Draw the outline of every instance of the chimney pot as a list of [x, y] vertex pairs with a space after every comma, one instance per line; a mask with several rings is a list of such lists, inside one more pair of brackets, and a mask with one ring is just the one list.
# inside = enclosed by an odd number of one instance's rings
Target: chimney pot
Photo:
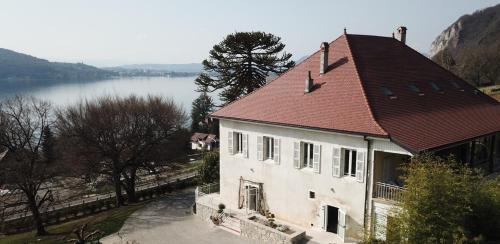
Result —
[[398, 33], [398, 40], [402, 42], [404, 45], [406, 42], [406, 34], [407, 28], [405, 26], [401, 26], [397, 29]]
[[323, 42], [321, 45], [321, 49], [320, 64], [320, 74], [325, 74], [328, 67], [328, 61], [329, 49], [329, 45], [327, 42]]
[[311, 71], [308, 71], [308, 76], [305, 81], [305, 93], [308, 93], [312, 91], [313, 84], [313, 80], [311, 76]]

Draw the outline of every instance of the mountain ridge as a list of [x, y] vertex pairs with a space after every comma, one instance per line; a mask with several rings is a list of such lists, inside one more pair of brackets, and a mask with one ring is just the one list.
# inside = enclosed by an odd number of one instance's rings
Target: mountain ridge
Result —
[[0, 80], [64, 80], [87, 79], [99, 79], [108, 78], [116, 74], [114, 72], [103, 70], [96, 67], [80, 63], [75, 63], [53, 62], [26, 54], [4, 48], [0, 48]]

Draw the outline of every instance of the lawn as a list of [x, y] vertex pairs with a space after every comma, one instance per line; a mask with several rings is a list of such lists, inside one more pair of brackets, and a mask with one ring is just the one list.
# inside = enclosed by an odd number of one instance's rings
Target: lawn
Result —
[[133, 204], [95, 214], [94, 215], [70, 221], [57, 225], [52, 225], [47, 228], [50, 234], [46, 236], [36, 237], [34, 231], [0, 237], [0, 243], [18, 244], [33, 243], [41, 243], [45, 244], [60, 243], [66, 243], [63, 238], [67, 237], [74, 238], [74, 234], [72, 234], [72, 230], [86, 223], [88, 224], [88, 230], [91, 231], [97, 229], [105, 233], [101, 236], [105, 236], [117, 232], [122, 227], [126, 219], [134, 212], [142, 207], [146, 202]]

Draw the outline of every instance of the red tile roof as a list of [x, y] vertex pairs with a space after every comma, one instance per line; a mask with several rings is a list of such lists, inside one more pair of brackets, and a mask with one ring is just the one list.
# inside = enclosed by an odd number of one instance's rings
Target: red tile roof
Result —
[[[500, 103], [481, 93], [475, 94], [476, 89], [417, 52], [393, 38], [345, 34], [329, 44], [329, 67], [325, 75], [319, 75], [320, 51], [315, 53], [292, 69], [250, 94], [224, 107], [211, 115], [217, 118], [226, 118], [349, 133], [385, 137], [389, 137], [395, 142], [411, 152], [417, 152], [500, 131]], [[304, 94], [305, 80], [310, 69], [314, 82], [314, 90]], [[381, 86], [385, 86], [392, 91], [397, 98], [391, 99], [381, 91]], [[424, 95], [417, 94], [408, 87], [408, 83], [415, 83]], [[429, 81], [435, 82], [444, 92], [434, 91]], [[462, 87], [462, 92], [451, 85], [452, 80]]]

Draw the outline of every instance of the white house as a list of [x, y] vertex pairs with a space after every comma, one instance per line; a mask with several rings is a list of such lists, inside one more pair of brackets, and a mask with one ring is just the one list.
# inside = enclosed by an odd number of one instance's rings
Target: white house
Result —
[[196, 132], [191, 137], [191, 149], [194, 150], [206, 150], [210, 151], [214, 148], [218, 146], [218, 140], [216, 135]]
[[492, 171], [500, 167], [500, 104], [411, 48], [404, 43], [406, 30], [403, 26], [398, 38], [345, 34], [330, 43], [322, 43], [320, 49], [305, 60], [261, 88], [213, 113], [212, 117], [220, 119], [220, 190], [216, 200], [226, 205], [228, 209], [243, 210], [248, 213], [269, 210], [279, 219], [308, 230], [330, 232], [345, 240], [361, 240], [365, 227], [380, 238], [384, 237], [388, 211], [397, 200], [403, 185], [399, 178], [398, 166], [418, 152], [432, 151], [439, 155], [454, 153], [463, 162]]

